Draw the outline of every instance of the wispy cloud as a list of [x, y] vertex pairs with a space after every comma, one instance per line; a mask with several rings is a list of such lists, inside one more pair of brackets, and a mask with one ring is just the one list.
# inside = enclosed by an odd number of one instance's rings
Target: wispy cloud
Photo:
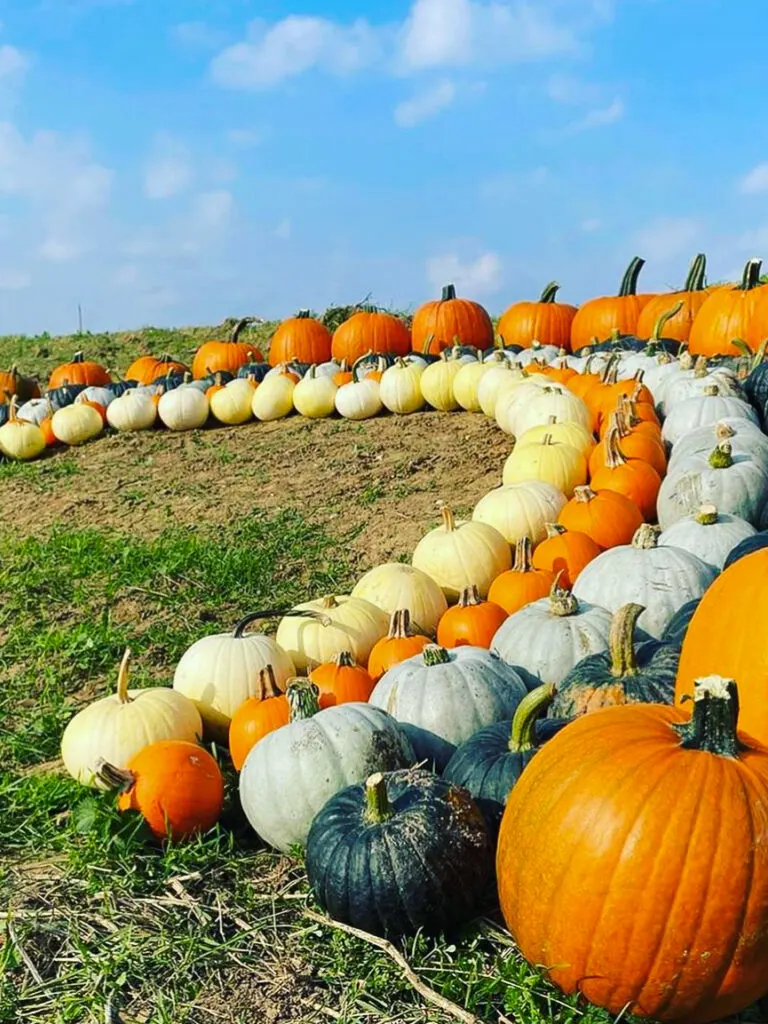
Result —
[[456, 95], [456, 88], [452, 81], [443, 80], [397, 105], [394, 111], [394, 120], [401, 127], [408, 128], [413, 127], [431, 118], [452, 104]]
[[464, 260], [456, 253], [450, 253], [434, 256], [427, 261], [427, 278], [433, 291], [448, 283], [454, 283], [459, 291], [472, 295], [494, 294], [501, 284], [502, 264], [500, 257], [495, 252], [489, 251], [479, 255], [473, 260]]
[[213, 51], [224, 45], [227, 39], [227, 33], [203, 21], [190, 21], [177, 24], [170, 29], [171, 40], [182, 47], [197, 51]]
[[589, 111], [583, 116], [572, 122], [563, 129], [562, 135], [575, 135], [619, 122], [625, 116], [626, 108], [622, 99], [617, 97], [608, 106], [596, 108]]
[[768, 161], [758, 165], [741, 178], [738, 184], [738, 191], [743, 194], [750, 195], [768, 192]]

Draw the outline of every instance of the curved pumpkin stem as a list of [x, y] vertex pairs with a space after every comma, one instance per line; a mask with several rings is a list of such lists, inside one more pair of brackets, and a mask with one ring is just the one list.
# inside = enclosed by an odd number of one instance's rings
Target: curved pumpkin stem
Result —
[[637, 674], [637, 666], [634, 647], [634, 634], [637, 621], [640, 615], [645, 611], [645, 607], [635, 603], [630, 603], [619, 609], [612, 617], [609, 639], [609, 650], [611, 661], [611, 674], [618, 678]]
[[738, 739], [737, 730], [739, 711], [738, 689], [734, 680], [714, 675], [696, 679], [693, 700], [694, 704], [691, 721], [673, 726], [681, 737], [681, 746], [686, 749], [703, 751], [725, 757], [736, 758], [744, 748]]
[[621, 450], [619, 443], [619, 428], [617, 419], [612, 416], [612, 421], [607, 431], [604, 439], [605, 451], [605, 464], [608, 469], [616, 469], [626, 464], [628, 460]]
[[293, 678], [287, 682], [285, 694], [288, 700], [290, 722], [311, 718], [320, 711], [319, 698], [319, 687], [313, 682], [304, 678]]
[[634, 257], [624, 274], [618, 295], [620, 297], [632, 296], [637, 294], [637, 285], [640, 272], [645, 264], [645, 260], [640, 257]]
[[127, 647], [124, 652], [118, 672], [117, 687], [117, 696], [120, 703], [125, 704], [130, 703], [131, 699], [128, 695], [128, 676], [129, 678], [128, 666], [131, 655], [131, 650]]
[[255, 323], [263, 323], [262, 319], [252, 316], [248, 316], [239, 319], [233, 326], [230, 337], [229, 342], [236, 343], [245, 327]]
[[539, 303], [550, 304], [555, 302], [560, 286], [557, 281], [552, 281], [547, 284], [543, 290], [539, 299]]
[[758, 258], [752, 258], [746, 264], [744, 270], [741, 283], [735, 290], [749, 291], [759, 286], [761, 273], [762, 260]]
[[661, 332], [668, 321], [677, 315], [683, 308], [684, 302], [678, 301], [674, 306], [659, 316], [655, 324], [651, 335], [648, 342], [651, 346], [658, 343], [662, 340]]
[[579, 608], [578, 600], [570, 590], [560, 586], [560, 580], [566, 570], [560, 570], [557, 574], [554, 582], [550, 591], [550, 610], [553, 615], [560, 617], [567, 617], [577, 613]]
[[517, 539], [515, 546], [514, 562], [512, 568], [514, 572], [527, 573], [532, 571], [532, 543], [530, 537], [524, 536]]
[[705, 254], [700, 253], [692, 261], [684, 287], [684, 292], [696, 292], [706, 290], [706, 267], [707, 259]]
[[101, 759], [96, 767], [96, 774], [99, 779], [108, 789], [116, 790], [120, 793], [124, 793], [130, 790], [134, 785], [136, 780], [136, 776], [133, 772], [119, 768]]
[[261, 701], [281, 696], [282, 692], [277, 684], [274, 672], [273, 666], [270, 663], [259, 671], [259, 691], [258, 696]]
[[452, 509], [447, 506], [443, 506], [441, 510], [441, 516], [443, 521], [443, 525], [446, 532], [452, 532], [456, 530], [455, 518]]
[[519, 704], [513, 716], [511, 732], [508, 748], [512, 753], [525, 753], [533, 750], [537, 746], [535, 736], [535, 726], [544, 711], [552, 701], [556, 692], [556, 687], [552, 684], [543, 684], [527, 694]]

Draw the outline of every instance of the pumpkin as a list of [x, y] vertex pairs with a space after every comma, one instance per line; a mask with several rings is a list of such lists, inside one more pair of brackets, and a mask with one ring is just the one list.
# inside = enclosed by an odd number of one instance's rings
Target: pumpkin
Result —
[[473, 521], [493, 527], [501, 534], [509, 545], [515, 545], [520, 538], [527, 537], [535, 544], [546, 538], [546, 523], [556, 521], [567, 500], [564, 494], [551, 484], [540, 481], [528, 481], [521, 483], [505, 485], [490, 492], [480, 499], [473, 512]]
[[289, 653], [299, 673], [330, 661], [343, 651], [349, 651], [358, 664], [365, 665], [375, 643], [387, 633], [389, 616], [369, 601], [358, 597], [329, 595], [320, 599], [300, 604], [280, 621], [276, 635], [276, 643]]
[[706, 286], [706, 254], [698, 254], [692, 262], [682, 291], [659, 295], [651, 299], [642, 309], [637, 324], [636, 333], [639, 338], [658, 339], [659, 331], [658, 322], [672, 307], [677, 306], [676, 312], [664, 320], [663, 327], [665, 337], [683, 342], [688, 341], [693, 323], [710, 293]]
[[247, 422], [253, 418], [252, 404], [256, 389], [248, 379], [235, 378], [233, 381], [215, 391], [212, 395], [208, 392], [210, 410], [215, 419], [226, 425], [237, 425]]
[[605, 437], [605, 465], [593, 475], [590, 485], [594, 491], [611, 490], [623, 495], [634, 502], [646, 520], [654, 520], [656, 512], [656, 502], [662, 483], [658, 472], [647, 462], [641, 459], [627, 458], [622, 449], [616, 425], [610, 428]]
[[435, 764], [438, 771], [443, 769], [458, 746], [484, 725], [509, 718], [527, 691], [518, 673], [510, 666], [484, 649], [462, 645], [450, 651], [438, 645], [427, 645], [421, 653], [394, 666], [376, 684], [370, 698], [370, 705], [388, 710], [401, 725], [411, 741], [418, 761], [426, 760]]
[[576, 488], [572, 499], [561, 510], [557, 522], [567, 530], [583, 534], [591, 538], [602, 550], [630, 543], [636, 531], [643, 522], [643, 516], [636, 504], [625, 495], [611, 490], [595, 491], [589, 486]]
[[259, 671], [259, 685], [257, 694], [246, 699], [233, 714], [229, 725], [228, 738], [229, 750], [235, 770], [240, 771], [247, 755], [254, 745], [267, 734], [289, 723], [289, 708], [287, 698], [277, 684], [272, 666], [268, 665]]
[[[507, 374], [499, 389], [494, 406], [494, 416], [497, 424], [505, 433], [515, 436], [520, 436], [522, 432], [518, 431], [516, 421], [521, 409], [532, 399], [541, 395], [544, 387], [551, 387], [553, 393], [563, 394], [568, 389], [554, 383], [550, 384], [547, 378], [537, 374], [528, 378], [521, 370], [519, 374], [516, 370]], [[546, 423], [552, 422], [548, 416]], [[554, 423], [558, 417], [554, 414]]]
[[85, 360], [83, 352], [76, 352], [70, 362], [58, 366], [51, 373], [48, 384], [48, 390], [51, 391], [67, 384], [87, 386], [92, 385], [101, 386], [109, 384], [111, 380], [109, 373], [105, 368], [96, 362]]
[[106, 416], [106, 406], [86, 398], [85, 399], [85, 392], [78, 396], [74, 404], [75, 407], [80, 406], [86, 406], [94, 410], [100, 417], [102, 429], [106, 425], [107, 421]]
[[551, 437], [554, 442], [566, 444], [579, 450], [588, 459], [595, 447], [594, 437], [589, 429], [578, 423], [570, 422], [558, 422], [554, 421], [531, 428], [517, 439], [516, 448], [524, 447], [525, 445], [541, 443], [546, 436]]
[[442, 510], [442, 525], [432, 530], [418, 542], [412, 557], [412, 564], [433, 579], [443, 591], [447, 601], [455, 601], [466, 587], [476, 585], [481, 596], [486, 597], [492, 581], [511, 566], [511, 554], [508, 543], [500, 532], [488, 523], [476, 521], [456, 522], [451, 510], [445, 506]]
[[570, 531], [560, 524], [547, 524], [547, 539], [537, 546], [533, 554], [533, 567], [544, 570], [560, 577], [561, 584], [568, 589], [572, 587], [583, 569], [601, 553], [602, 549], [589, 535], [576, 531]]
[[[755, 314], [764, 298], [766, 290], [760, 279], [761, 259], [750, 259], [746, 264], [740, 284], [731, 287], [725, 286], [712, 291], [700, 310], [692, 327], [689, 339], [689, 351], [693, 354], [709, 357], [719, 355], [735, 356], [740, 354], [740, 347], [734, 342], [748, 339], [750, 326], [755, 321]], [[753, 337], [761, 333], [757, 325], [753, 330]]]
[[157, 417], [157, 406], [150, 395], [132, 390], [128, 390], [121, 396], [115, 398], [106, 409], [107, 423], [114, 429], [120, 432], [130, 432], [148, 429], [154, 425]]
[[197, 388], [183, 386], [162, 394], [158, 403], [158, 416], [167, 428], [174, 431], [182, 431], [200, 428], [206, 423], [209, 415], [209, 403], [205, 394]]
[[402, 320], [395, 316], [371, 306], [363, 306], [337, 328], [333, 335], [332, 344], [332, 358], [337, 361], [346, 360], [351, 364], [369, 353], [390, 353], [401, 356], [407, 355], [411, 348], [411, 337], [410, 332]]
[[454, 397], [459, 406], [466, 411], [473, 412], [481, 412], [482, 408], [479, 399], [479, 385], [485, 375], [493, 368], [491, 364], [478, 361], [474, 361], [462, 365], [453, 382]]
[[192, 372], [195, 379], [200, 379], [220, 371], [226, 371], [235, 375], [243, 365], [252, 362], [263, 362], [263, 356], [256, 345], [240, 341], [240, 336], [245, 327], [254, 322], [253, 318], [247, 317], [236, 322], [228, 340], [213, 340], [203, 343], [198, 349], [193, 359]]
[[410, 613], [407, 608], [395, 610], [392, 615], [388, 634], [377, 642], [372, 649], [368, 662], [368, 673], [374, 684], [393, 666], [420, 653], [430, 641], [429, 637], [412, 633]]
[[595, 298], [583, 304], [574, 316], [571, 328], [571, 347], [574, 352], [590, 344], [594, 337], [601, 341], [610, 337], [615, 330], [623, 334], [634, 334], [643, 309], [654, 296], [637, 294], [637, 283], [640, 272], [645, 262], [642, 258], [635, 257], [628, 266], [621, 283], [618, 296]]
[[102, 433], [104, 424], [101, 414], [89, 404], [77, 402], [71, 405], [56, 411], [51, 418], [51, 428], [54, 435], [60, 442], [74, 446], [87, 442]]
[[483, 350], [493, 346], [494, 330], [489, 314], [480, 304], [467, 299], [457, 298], [454, 286], [449, 284], [443, 288], [440, 300], [425, 303], [414, 314], [411, 331], [413, 352], [430, 354], [438, 354], [457, 343]]
[[128, 368], [125, 373], [126, 380], [135, 380], [141, 385], [148, 385], [154, 383], [158, 378], [167, 376], [168, 374], [179, 373], [183, 374], [188, 372], [188, 367], [180, 361], [174, 360], [170, 355], [166, 354], [159, 358], [149, 355], [138, 357]]
[[382, 404], [378, 380], [369, 378], [359, 381], [354, 381], [341, 385], [336, 392], [335, 399], [336, 409], [343, 418], [358, 421], [374, 417], [382, 410]]
[[529, 349], [534, 341], [539, 341], [571, 351], [571, 331], [572, 323], [577, 311], [576, 307], [555, 301], [560, 285], [553, 281], [545, 287], [537, 302], [523, 301], [515, 303], [508, 308], [498, 321], [497, 332], [504, 344], [519, 345]]
[[130, 761], [126, 769], [120, 769], [108, 763], [102, 763], [99, 773], [100, 780], [106, 787], [119, 789], [118, 809], [138, 811], [144, 818], [153, 834], [158, 838], [179, 841], [210, 830], [218, 820], [223, 806], [224, 788], [220, 769], [211, 754], [195, 743], [178, 740], [165, 740], [152, 743], [139, 751]]
[[294, 405], [294, 393], [297, 386], [292, 378], [282, 374], [276, 374], [265, 378], [251, 394], [250, 409], [255, 418], [264, 422], [271, 422], [285, 417], [293, 411]]
[[668, 446], [673, 446], [680, 440], [694, 430], [703, 426], [715, 425], [726, 418], [751, 420], [757, 426], [759, 418], [751, 405], [743, 399], [721, 395], [718, 384], [707, 385], [702, 396], [693, 397], [674, 405], [666, 416], [662, 431], [662, 437]]
[[663, 1021], [718, 1021], [747, 1007], [765, 991], [765, 965], [768, 954], [768, 848], [761, 828], [768, 794], [768, 752], [736, 737], [736, 687], [719, 677], [701, 678], [690, 722], [675, 707], [641, 705], [607, 708], [571, 723], [541, 749], [511, 793], [502, 819], [496, 862], [501, 910], [516, 944], [529, 962], [546, 966], [551, 979], [567, 994], [575, 992], [614, 1015], [624, 1012]]
[[727, 557], [723, 567], [725, 570], [742, 558], [747, 556], [768, 546], [768, 532], [762, 531], [742, 541], [734, 547]]
[[182, 656], [176, 668], [173, 683], [174, 690], [194, 701], [201, 714], [207, 730], [215, 739], [225, 736], [232, 716], [247, 699], [258, 695], [261, 688], [260, 673], [271, 666], [278, 688], [282, 689], [295, 672], [295, 667], [291, 658], [280, 645], [267, 636], [246, 632], [249, 626], [272, 613], [256, 612], [245, 617], [237, 624], [232, 632], [209, 635], [194, 642]]
[[425, 406], [425, 400], [421, 391], [420, 379], [424, 368], [416, 363], [407, 363], [399, 356], [397, 362], [383, 372], [379, 390], [381, 401], [385, 408], [394, 413], [404, 415], [419, 411]]
[[405, 563], [384, 563], [368, 571], [353, 588], [351, 596], [369, 601], [390, 616], [400, 609], [408, 610], [410, 621], [419, 632], [432, 635], [436, 631], [437, 625], [447, 607], [446, 597], [440, 587], [426, 572]]
[[768, 467], [768, 439], [754, 422], [740, 418], [723, 420], [715, 424], [698, 428], [679, 440], [670, 454], [668, 465], [668, 474], [674, 475], [697, 462], [696, 456], [706, 459], [711, 455], [714, 447], [721, 441], [728, 441], [731, 446], [731, 454], [734, 458], [747, 457]]
[[419, 769], [372, 775], [365, 782], [348, 788], [333, 796], [314, 821], [307, 840], [306, 865], [308, 878], [318, 903], [335, 919], [374, 934], [396, 938], [420, 932], [438, 933], [468, 921], [477, 911], [491, 875], [492, 861], [491, 845], [483, 817], [468, 793], [429, 773]]
[[407, 738], [393, 718], [382, 709], [363, 703], [345, 703], [319, 710], [317, 685], [307, 680], [296, 679], [289, 683], [286, 693], [290, 710], [290, 724], [267, 734], [252, 747], [241, 770], [239, 788], [242, 807], [252, 827], [262, 839], [282, 852], [288, 852], [292, 846], [305, 844], [313, 820], [330, 798], [349, 785], [362, 781], [372, 773], [409, 767], [414, 761], [413, 751]]
[[597, 602], [612, 612], [629, 603], [637, 603], [645, 607], [639, 621], [642, 628], [654, 638], [660, 638], [672, 615], [686, 602], [703, 595], [717, 574], [715, 569], [687, 551], [673, 547], [659, 547], [657, 528], [644, 524], [639, 528], [630, 544], [604, 552], [584, 569], [574, 587], [574, 594], [580, 601]]
[[22, 403], [34, 398], [40, 398], [41, 394], [39, 385], [36, 379], [26, 377], [19, 373], [18, 369], [14, 364], [9, 371], [0, 371], [0, 404], [5, 404], [14, 396]]
[[296, 316], [286, 319], [278, 326], [271, 340], [269, 351], [269, 362], [273, 367], [292, 360], [313, 364], [321, 363], [330, 359], [332, 338], [330, 332], [325, 325], [312, 317], [309, 310], [300, 310]]
[[702, 356], [697, 359], [692, 367], [668, 378], [655, 397], [661, 414], [666, 418], [677, 405], [689, 399], [703, 397], [713, 385], [718, 389], [716, 393], [724, 397], [744, 398], [741, 386], [733, 373], [724, 367], [709, 368], [706, 358]]
[[104, 788], [98, 777], [99, 762], [104, 759], [119, 769], [127, 768], [132, 758], [147, 745], [163, 740], [182, 740], [193, 742], [202, 735], [202, 722], [194, 703], [182, 694], [165, 687], [128, 690], [130, 650], [126, 649], [118, 673], [116, 693], [91, 703], [72, 718], [65, 729], [61, 740], [61, 756], [68, 773], [83, 785]]
[[611, 614], [605, 608], [578, 600], [570, 591], [560, 587], [556, 579], [548, 597], [532, 603], [508, 617], [493, 639], [491, 651], [509, 664], [523, 669], [541, 683], [559, 684], [572, 668], [587, 655], [607, 650], [611, 624]]
[[18, 461], [26, 461], [34, 459], [44, 451], [46, 446], [45, 436], [38, 425], [21, 419], [17, 416], [16, 403], [16, 396], [12, 396], [8, 409], [8, 419], [0, 428], [0, 452], [7, 458]]
[[332, 661], [315, 667], [309, 674], [309, 679], [317, 685], [319, 692], [319, 705], [321, 709], [343, 703], [367, 701], [373, 688], [373, 680], [365, 668], [356, 664], [350, 652], [342, 651]]
[[454, 394], [454, 383], [464, 366], [456, 359], [443, 357], [425, 368], [420, 376], [420, 385], [423, 397], [428, 404], [438, 411], [449, 412], [459, 409], [460, 405]]
[[47, 416], [39, 422], [39, 427], [43, 435], [46, 447], [52, 447], [58, 445], [59, 441], [54, 432], [52, 426], [53, 410], [48, 402], [49, 411]]
[[507, 611], [490, 601], [481, 599], [475, 586], [464, 588], [460, 595], [458, 604], [448, 609], [440, 620], [437, 632], [437, 641], [440, 646], [450, 649], [461, 646], [470, 646], [488, 649], [495, 634], [500, 626], [507, 617]]
[[587, 461], [581, 450], [567, 443], [554, 440], [551, 434], [547, 432], [540, 441], [530, 441], [524, 445], [517, 444], [505, 462], [502, 479], [505, 485], [537, 480], [549, 483], [569, 498], [573, 495], [575, 488], [586, 483], [588, 475]]
[[[667, 458], [662, 440], [645, 431], [633, 431], [626, 424], [626, 420], [614, 413], [612, 421], [616, 428], [616, 435], [620, 450], [626, 459], [643, 461], [651, 465], [661, 479], [665, 475], [667, 468]], [[589, 460], [589, 472], [593, 476], [607, 465], [608, 447], [604, 438], [594, 449]]]
[[683, 549], [695, 555], [718, 571], [722, 570], [731, 551], [742, 541], [757, 535], [756, 529], [744, 520], [732, 515], [720, 513], [715, 505], [703, 505], [695, 514], [678, 521], [660, 534], [658, 541], [659, 546], [671, 546]]
[[511, 720], [496, 722], [480, 729], [457, 748], [443, 772], [443, 779], [467, 790], [476, 802], [487, 822], [492, 835], [496, 835], [508, 796], [527, 765], [543, 743], [558, 731], [563, 724], [540, 719], [552, 700], [556, 689], [550, 684], [543, 684], [527, 694], [519, 704]]
[[587, 429], [591, 429], [591, 416], [586, 403], [563, 386], [553, 384], [542, 388], [540, 392], [521, 404], [514, 420], [514, 432], [517, 437], [523, 436], [528, 431], [536, 427], [553, 423], [576, 423]]
[[477, 390], [477, 399], [482, 412], [489, 418], [494, 419], [496, 414], [496, 404], [507, 383], [521, 382], [525, 379], [521, 371], [512, 369], [507, 361], [499, 364], [490, 363], [488, 371], [481, 377]]
[[656, 704], [672, 704], [674, 700], [675, 681], [679, 659], [679, 647], [653, 640], [635, 644], [635, 628], [639, 617], [645, 610], [642, 605], [630, 603], [616, 610], [613, 616], [608, 650], [588, 656], [578, 663], [559, 684], [548, 714], [557, 719], [571, 719], [611, 705], [639, 703]]
[[293, 404], [297, 412], [308, 418], [326, 418], [334, 412], [337, 386], [331, 376], [318, 374], [316, 366], [312, 366], [305, 377], [294, 387], [292, 395]]
[[531, 559], [532, 545], [529, 537], [520, 537], [516, 543], [514, 560], [512, 568], [498, 576], [491, 585], [488, 595], [489, 601], [503, 609], [508, 616], [515, 613], [525, 606], [548, 595], [555, 580], [554, 573], [534, 567]]

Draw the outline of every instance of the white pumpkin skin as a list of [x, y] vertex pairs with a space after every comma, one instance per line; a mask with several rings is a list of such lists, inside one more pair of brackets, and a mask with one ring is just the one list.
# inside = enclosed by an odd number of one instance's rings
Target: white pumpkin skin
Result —
[[[278, 624], [276, 643], [287, 652], [299, 672], [305, 672], [331, 661], [340, 653], [349, 650], [358, 664], [365, 665], [375, 643], [388, 633], [389, 615], [368, 601], [355, 596], [330, 596], [300, 604]], [[305, 617], [301, 612], [309, 612]]]
[[15, 397], [12, 398], [8, 421], [0, 429], [0, 452], [8, 458], [17, 461], [29, 461], [40, 455], [45, 449], [46, 445], [44, 436], [38, 424], [23, 420], [16, 415]]
[[572, 591], [580, 601], [598, 602], [613, 613], [630, 602], [642, 605], [645, 609], [638, 619], [638, 625], [656, 639], [660, 639], [671, 618], [686, 603], [700, 597], [716, 578], [717, 571], [689, 552], [673, 547], [656, 547], [656, 529], [645, 524], [638, 529], [632, 543], [605, 551], [582, 570]]
[[555, 589], [552, 596], [533, 602], [512, 615], [503, 623], [493, 638], [491, 651], [508, 663], [525, 671], [542, 683], [559, 684], [578, 662], [589, 655], [608, 650], [612, 616], [604, 607], [584, 601], [578, 601], [566, 591]]
[[727, 557], [738, 544], [757, 533], [754, 526], [742, 519], [726, 513], [721, 513], [713, 506], [705, 506], [694, 515], [678, 521], [669, 528], [661, 533], [658, 539], [658, 545], [676, 547], [689, 552], [718, 571], [722, 571]]
[[726, 418], [742, 418], [758, 424], [758, 418], [753, 408], [745, 401], [739, 398], [705, 394], [699, 397], [690, 398], [674, 406], [669, 412], [665, 419], [662, 430], [662, 438], [668, 446], [672, 446], [696, 429], [704, 426], [713, 425]]
[[241, 378], [235, 378], [223, 388], [214, 392], [209, 399], [211, 414], [220, 422], [227, 425], [239, 425], [253, 419], [252, 404], [255, 388], [249, 380]]
[[453, 383], [454, 396], [460, 407], [469, 412], [482, 412], [479, 398], [479, 386], [483, 378], [491, 370], [491, 365], [475, 360], [462, 366]]
[[412, 565], [430, 576], [440, 587], [449, 602], [455, 602], [463, 590], [474, 585], [482, 597], [486, 597], [491, 584], [496, 577], [511, 567], [511, 551], [503, 536], [494, 528], [485, 523], [456, 522], [450, 509], [444, 508], [442, 512], [443, 524], [429, 532], [418, 544], [412, 556]]
[[335, 364], [322, 364], [332, 368], [329, 373], [321, 373], [323, 366], [310, 368], [305, 376], [296, 386], [293, 392], [293, 401], [294, 407], [299, 414], [308, 418], [325, 418], [333, 414], [335, 410], [335, 400], [337, 388], [332, 379], [333, 373], [339, 372]]
[[117, 693], [94, 702], [74, 716], [63, 732], [60, 754], [67, 770], [81, 784], [101, 789], [107, 788], [95, 774], [102, 760], [125, 770], [133, 757], [146, 746], [164, 740], [180, 740], [195, 743], [202, 737], [203, 726], [199, 712], [191, 700], [172, 689], [163, 687], [129, 690], [127, 669], [129, 654], [126, 650], [119, 673]]
[[120, 432], [130, 432], [148, 429], [154, 425], [157, 417], [157, 407], [148, 393], [137, 393], [136, 389], [131, 389], [115, 399], [107, 408], [106, 416], [109, 425]]
[[543, 389], [543, 393], [534, 397], [528, 402], [521, 406], [515, 417], [514, 423], [515, 427], [514, 432], [516, 436], [521, 436], [532, 428], [549, 423], [555, 416], [555, 422], [576, 422], [589, 430], [591, 423], [591, 415], [585, 402], [577, 396], [565, 389], [561, 390], [550, 386]]
[[281, 373], [266, 377], [253, 392], [251, 405], [253, 414], [259, 421], [270, 422], [283, 418], [291, 413], [294, 407], [293, 397], [297, 382]]
[[115, 393], [106, 387], [93, 386], [89, 386], [82, 391], [75, 401], [89, 401], [97, 403], [106, 409], [115, 399]]
[[434, 409], [445, 412], [455, 411], [459, 408], [459, 404], [455, 397], [453, 388], [454, 382], [463, 365], [460, 360], [444, 357], [439, 360], [427, 366], [421, 375], [421, 389], [426, 402]]
[[506, 360], [500, 363], [494, 362], [487, 363], [489, 369], [483, 376], [478, 385], [477, 394], [478, 402], [483, 413], [490, 418], [495, 418], [495, 413], [497, 401], [506, 384], [512, 382], [515, 378], [510, 363]]
[[472, 520], [493, 526], [512, 547], [523, 537], [528, 537], [535, 545], [547, 537], [546, 524], [557, 522], [560, 513], [567, 502], [565, 495], [554, 486], [542, 481], [527, 481], [523, 483], [505, 485], [490, 492], [477, 503], [473, 512]]
[[429, 646], [421, 653], [393, 667], [377, 683], [369, 699], [370, 704], [386, 710], [400, 723], [412, 743], [418, 761], [430, 760], [438, 771], [442, 771], [458, 745], [468, 739], [481, 727], [512, 718], [516, 708], [527, 692], [524, 682], [513, 668], [486, 650], [469, 646], [462, 646], [449, 651], [437, 646]]
[[340, 415], [347, 419], [358, 421], [374, 417], [381, 411], [382, 407], [378, 381], [367, 378], [361, 381], [353, 381], [345, 384], [338, 388], [335, 398], [335, 406]]
[[50, 414], [49, 404], [46, 398], [31, 399], [19, 406], [17, 413], [18, 419], [25, 422], [32, 423], [39, 426], [42, 421]]
[[[523, 407], [543, 393], [544, 383], [549, 379], [537, 375], [526, 377], [513, 372], [512, 379], [504, 381], [500, 386], [494, 406], [494, 414], [497, 424], [503, 431], [511, 436], [518, 436], [517, 423], [517, 417]], [[552, 388], [563, 390], [556, 383]]]
[[370, 774], [409, 767], [416, 761], [409, 741], [394, 719], [384, 711], [363, 703], [348, 703], [327, 708], [307, 718], [299, 718], [265, 736], [249, 752], [241, 770], [239, 788], [242, 807], [251, 825], [261, 838], [285, 854], [294, 845], [304, 845], [314, 817], [331, 797], [347, 786], [364, 781]]
[[195, 703], [201, 715], [208, 734], [225, 740], [232, 715], [248, 698], [258, 696], [260, 690], [259, 677], [262, 670], [271, 665], [278, 688], [283, 689], [289, 679], [295, 675], [295, 667], [289, 654], [267, 635], [244, 632], [251, 623], [263, 617], [260, 613], [248, 616], [238, 623], [233, 632], [215, 634], [204, 637], [192, 644], [182, 656], [175, 670], [173, 687]]
[[412, 629], [417, 633], [434, 635], [439, 621], [448, 606], [444, 593], [432, 578], [417, 568], [403, 563], [385, 563], [370, 570], [360, 579], [352, 591], [352, 596], [365, 599], [384, 611], [389, 617], [397, 610], [405, 609], [409, 611]]
[[74, 446], [87, 442], [103, 432], [103, 420], [98, 411], [92, 407], [81, 403], [77, 402], [56, 411], [51, 420], [51, 429], [57, 440], [67, 445]]
[[[661, 486], [657, 500], [658, 522], [664, 531], [676, 522], [693, 514], [703, 505], [711, 504], [724, 513], [732, 514], [753, 524], [759, 523], [762, 511], [768, 499], [768, 467], [746, 455], [725, 454], [730, 442], [722, 442], [708, 457], [693, 456], [685, 460], [684, 466], [673, 472], [668, 472]], [[717, 451], [725, 461], [719, 468], [715, 464], [718, 459]]]
[[158, 416], [168, 429], [175, 431], [183, 431], [201, 428], [206, 422], [209, 415], [209, 402], [204, 392], [190, 384], [181, 386], [165, 393], [161, 397], [158, 404]]
[[531, 441], [524, 445], [518, 444], [505, 462], [502, 476], [503, 484], [507, 485], [535, 480], [551, 484], [569, 498], [573, 496], [576, 487], [584, 485], [588, 478], [588, 470], [586, 458], [581, 450], [567, 443], [555, 440], [551, 434], [545, 434], [541, 441]]
[[697, 428], [679, 440], [673, 447], [668, 460], [668, 473], [676, 473], [698, 465], [697, 457], [708, 457], [717, 443], [722, 440], [729, 440], [734, 457], [746, 455], [768, 468], [768, 439], [752, 421], [739, 418], [727, 418], [715, 424]]
[[405, 415], [421, 410], [426, 405], [421, 389], [420, 379], [424, 369], [424, 364], [415, 362], [409, 363], [400, 358], [394, 365], [390, 367], [383, 373], [380, 384], [380, 395], [383, 405], [390, 411], [396, 414]]
[[657, 397], [656, 392], [652, 392], [663, 417], [667, 417], [676, 406], [691, 398], [702, 396], [711, 385], [716, 385], [722, 396], [744, 397], [733, 374], [725, 368], [717, 368], [713, 370], [701, 372], [697, 369], [685, 370], [674, 376], [670, 376], [665, 382], [661, 395]]

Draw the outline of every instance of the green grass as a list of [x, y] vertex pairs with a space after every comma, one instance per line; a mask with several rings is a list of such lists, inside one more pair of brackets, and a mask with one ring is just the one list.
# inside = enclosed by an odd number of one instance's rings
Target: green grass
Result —
[[[118, 815], [110, 797], [82, 789], [55, 767], [61, 730], [77, 706], [112, 689], [122, 649], [129, 643], [134, 651], [133, 684], [170, 682], [174, 665], [185, 648], [205, 632], [229, 628], [241, 614], [258, 608], [290, 605], [306, 595], [345, 591], [352, 581], [342, 545], [308, 527], [297, 513], [254, 514], [214, 531], [170, 530], [151, 542], [105, 530], [71, 531], [61, 526], [43, 538], [0, 537], [0, 639], [3, 644], [0, 665], [0, 889], [4, 894], [0, 952], [0, 1021], [88, 1023], [103, 1020], [107, 999], [115, 998], [126, 1021], [178, 1024], [208, 1020], [297, 1020], [385, 1021], [446, 1023], [450, 1018], [425, 1006], [384, 953], [305, 917], [312, 904], [300, 863], [264, 850], [245, 822], [237, 800], [236, 781], [224, 751], [217, 751], [228, 784], [225, 811], [216, 830], [190, 844], [161, 848], [133, 815]], [[522, 962], [499, 927], [487, 921], [445, 941], [411, 940], [403, 950], [425, 982], [490, 1023], [502, 1014], [530, 1024], [602, 1024], [608, 1017], [563, 999]]]

